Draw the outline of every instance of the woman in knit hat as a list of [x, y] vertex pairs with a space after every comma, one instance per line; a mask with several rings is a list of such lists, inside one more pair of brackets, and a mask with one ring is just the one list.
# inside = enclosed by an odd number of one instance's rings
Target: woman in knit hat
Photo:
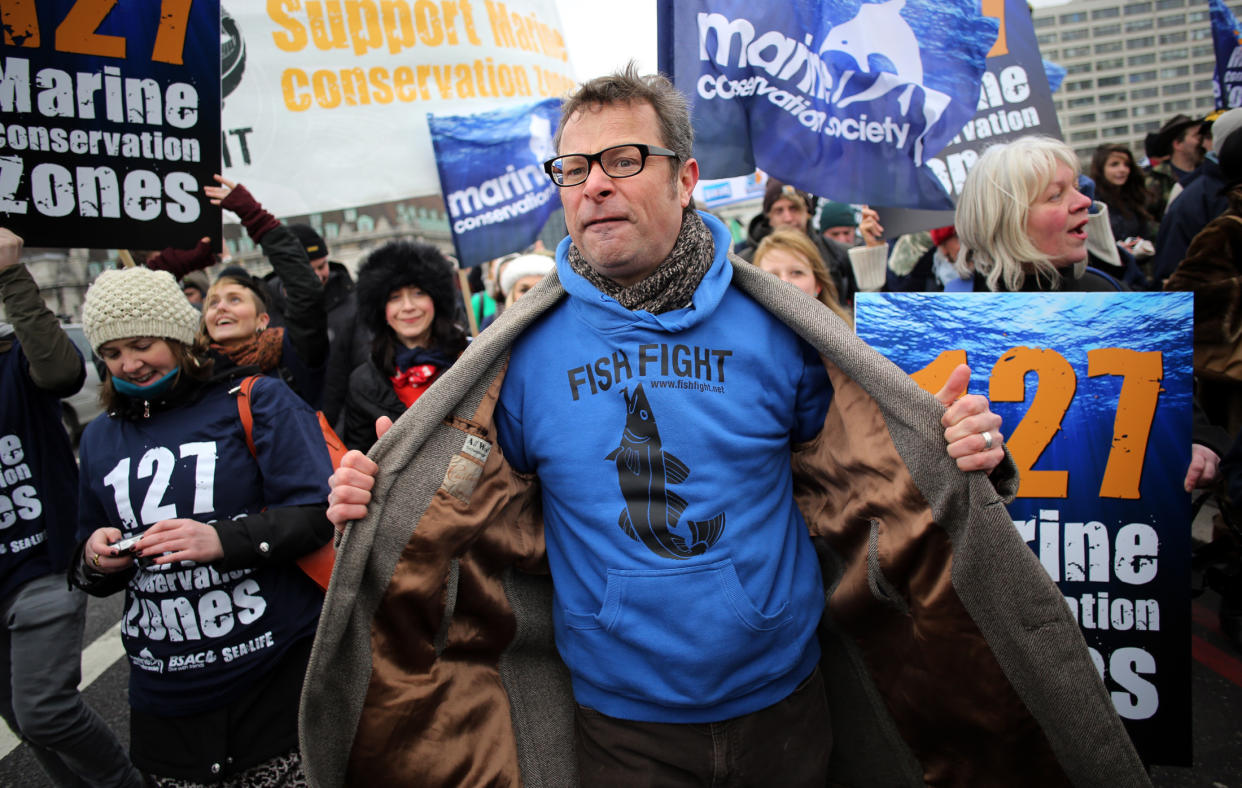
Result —
[[505, 295], [505, 304], [507, 308], [536, 285], [549, 273], [556, 268], [554, 257], [546, 254], [532, 253], [521, 255], [509, 261], [500, 277], [501, 290]]
[[329, 343], [322, 285], [311, 266], [302, 243], [292, 231], [266, 211], [243, 186], [215, 175], [220, 185], [203, 188], [211, 202], [237, 214], [252, 240], [261, 247], [283, 284], [286, 295], [283, 326], [271, 326], [271, 297], [263, 282], [236, 265], [221, 272], [204, 299], [200, 343], [209, 348], [217, 368], [254, 367], [265, 374], [280, 377], [313, 408], [320, 408]]
[[375, 424], [378, 417], [398, 418], [455, 360], [467, 344], [465, 333], [454, 321], [456, 293], [452, 265], [433, 245], [397, 240], [373, 251], [359, 269], [356, 290], [358, 319], [372, 332], [373, 340], [369, 361], [352, 371], [346, 405], [346, 426], [343, 438], [348, 448], [366, 451], [375, 441]]
[[163, 786], [208, 783], [251, 785], [275, 775], [288, 785], [303, 780], [297, 745], [297, 703], [323, 596], [316, 585], [297, 568], [296, 559], [326, 543], [333, 533], [324, 513], [331, 464], [315, 414], [282, 381], [260, 376], [249, 394], [253, 442], [249, 446], [231, 386], [193, 346], [200, 318], [169, 273], [140, 268], [105, 271], [87, 292], [83, 312], [84, 334], [108, 368], [101, 388], [109, 416], [90, 423], [80, 445], [79, 544], [72, 563], [71, 581], [96, 597], [124, 591], [126, 597], [120, 633], [130, 661], [130, 746], [133, 763]]

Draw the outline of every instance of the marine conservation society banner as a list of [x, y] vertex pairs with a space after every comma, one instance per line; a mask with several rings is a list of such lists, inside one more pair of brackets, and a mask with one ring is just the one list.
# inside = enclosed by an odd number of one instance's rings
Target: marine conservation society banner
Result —
[[1212, 34], [1216, 64], [1213, 79], [1213, 88], [1215, 96], [1215, 104], [1217, 108], [1233, 108], [1242, 106], [1242, 45], [1242, 34], [1237, 21], [1229, 7], [1221, 0], [1209, 0]]
[[974, 371], [970, 390], [989, 395], [1022, 479], [1009, 511], [1015, 527], [1059, 587], [1080, 627], [1116, 708], [1146, 762], [1191, 765], [1189, 589], [1190, 581], [1189, 495], [1181, 488], [1190, 460], [1192, 400], [1191, 355], [1193, 300], [1190, 293], [912, 294], [860, 294], [856, 306], [858, 335], [933, 392], [939, 389], [954, 365], [967, 362]]
[[27, 246], [112, 248], [186, 246], [207, 235], [219, 240], [220, 212], [202, 195], [202, 185], [210, 185], [220, 157], [219, 74], [220, 45], [218, 0], [166, 0], [162, 3], [111, 3], [82, 0], [27, 0], [2, 3], [0, 18], [0, 223], [22, 236]]
[[226, 0], [223, 24], [224, 162], [226, 176], [243, 182], [277, 216], [291, 216], [440, 193], [426, 113], [463, 115], [560, 96], [573, 86], [565, 42], [554, 0], [342, 0], [250, 2]]
[[751, 0], [681, 0], [661, 3], [661, 67], [690, 98], [696, 136], [695, 151], [704, 179], [745, 175], [757, 167], [804, 190], [843, 202], [946, 209], [952, 205], [940, 182], [926, 166], [976, 112], [986, 55], [997, 39], [998, 21], [981, 13], [979, 0], [810, 0], [758, 5]]
[[553, 134], [559, 119], [560, 99], [548, 99], [536, 104], [469, 115], [427, 117], [458, 259], [463, 266], [473, 266], [508, 253], [518, 251], [534, 243], [551, 213], [558, 207], [557, 188], [545, 174], [542, 163], [554, 155]]

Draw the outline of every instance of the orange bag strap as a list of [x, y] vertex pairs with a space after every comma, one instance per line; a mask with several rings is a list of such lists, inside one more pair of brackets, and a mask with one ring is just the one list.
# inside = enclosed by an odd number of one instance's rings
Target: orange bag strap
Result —
[[245, 377], [241, 382], [238, 389], [237, 404], [240, 420], [242, 424], [247, 445], [253, 457], [257, 457], [257, 452], [253, 438], [253, 429], [254, 421], [250, 403], [251, 392], [259, 377], [258, 375]]

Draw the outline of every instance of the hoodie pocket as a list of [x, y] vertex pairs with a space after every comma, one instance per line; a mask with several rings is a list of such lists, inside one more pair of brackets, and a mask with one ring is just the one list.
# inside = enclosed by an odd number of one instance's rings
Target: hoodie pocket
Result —
[[757, 608], [742, 586], [731, 559], [704, 565], [656, 570], [609, 570], [603, 607], [597, 614], [566, 611], [565, 656], [571, 667], [586, 682], [622, 696], [673, 707], [708, 707], [754, 690], [792, 670], [806, 648], [804, 628], [795, 625], [788, 598], [777, 601], [767, 611]]

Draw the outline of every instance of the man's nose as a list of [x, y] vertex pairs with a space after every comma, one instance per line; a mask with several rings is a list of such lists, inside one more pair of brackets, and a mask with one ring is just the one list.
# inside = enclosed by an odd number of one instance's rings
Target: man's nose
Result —
[[597, 197], [609, 195], [614, 187], [613, 179], [605, 173], [602, 164], [598, 162], [591, 162], [591, 166], [586, 180], [583, 184], [584, 194], [589, 197]]

